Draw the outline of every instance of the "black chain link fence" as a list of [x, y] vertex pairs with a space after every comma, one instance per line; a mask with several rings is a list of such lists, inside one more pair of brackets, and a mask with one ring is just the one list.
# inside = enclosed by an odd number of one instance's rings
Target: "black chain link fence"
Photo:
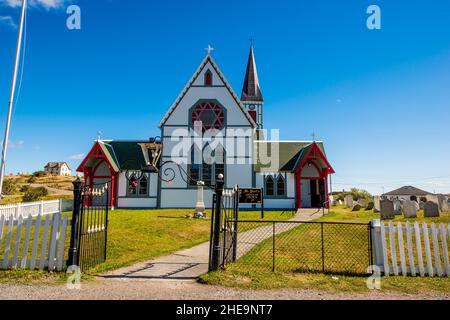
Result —
[[268, 270], [284, 272], [317, 272], [341, 274], [366, 274], [368, 267], [372, 264], [371, 231], [370, 224], [354, 223], [309, 222], [289, 221], [228, 221], [227, 225], [237, 228], [235, 261], [226, 265], [227, 269], [249, 272], [267, 271]]

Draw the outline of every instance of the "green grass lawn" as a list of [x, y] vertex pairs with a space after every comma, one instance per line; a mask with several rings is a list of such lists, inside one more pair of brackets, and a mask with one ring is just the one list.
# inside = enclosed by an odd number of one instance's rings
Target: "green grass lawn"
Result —
[[[356, 276], [324, 274], [304, 271], [308, 269], [320, 270], [321, 256], [321, 243], [315, 225], [305, 224], [280, 234], [275, 237], [277, 252], [275, 261], [276, 271], [272, 273], [272, 239], [263, 240], [245, 255], [234, 263], [227, 266], [225, 270], [209, 273], [202, 276], [200, 280], [203, 283], [222, 285], [250, 289], [296, 288], [325, 290], [330, 291], [368, 291], [366, 284], [367, 275]], [[364, 268], [363, 264], [358, 267], [358, 261], [352, 261], [356, 256], [367, 255], [367, 242], [362, 234], [358, 235], [359, 230], [350, 230], [346, 233], [339, 232], [327, 237], [327, 229], [325, 229], [324, 239], [334, 238], [333, 244], [339, 244], [339, 246], [331, 245], [329, 251], [325, 241], [325, 261], [332, 261], [331, 268], [345, 269], [347, 266]], [[382, 290], [407, 292], [411, 293], [423, 291], [450, 291], [450, 278], [443, 278], [390, 276], [382, 278]], [[367, 223], [380, 217], [371, 211], [352, 212], [344, 207], [336, 207], [323, 217], [316, 219], [316, 221], [352, 222]], [[423, 212], [419, 212], [418, 219], [405, 219], [398, 215], [394, 221], [410, 221], [441, 222], [448, 223], [450, 217], [449, 213], [443, 213], [440, 218], [423, 218]]]
[[[166, 210], [115, 210], [109, 212], [107, 261], [86, 272], [88, 276], [94, 275], [164, 255], [208, 241], [210, 236], [210, 227], [211, 221], [207, 219], [201, 219], [185, 218], [192, 215], [192, 210], [181, 209], [177, 210], [168, 209]], [[22, 282], [27, 283], [35, 281], [42, 281], [47, 282], [59, 277], [58, 275], [50, 275], [44, 272], [21, 270], [0, 270], [0, 282]], [[293, 217], [290, 213], [278, 211], [267, 211], [264, 220], [285, 220]], [[240, 211], [240, 219], [260, 220], [260, 211]], [[68, 235], [66, 246], [66, 258], [68, 245], [70, 240]], [[211, 217], [209, 210], [206, 217]], [[4, 253], [0, 247], [0, 254]]]

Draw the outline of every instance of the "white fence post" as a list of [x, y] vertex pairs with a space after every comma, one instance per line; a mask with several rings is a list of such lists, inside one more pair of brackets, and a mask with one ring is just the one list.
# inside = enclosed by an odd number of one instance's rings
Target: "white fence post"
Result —
[[384, 259], [382, 242], [381, 235], [381, 221], [378, 219], [376, 219], [371, 221], [372, 235], [372, 246], [374, 254], [375, 260], [375, 265], [379, 267], [383, 267], [384, 265]]

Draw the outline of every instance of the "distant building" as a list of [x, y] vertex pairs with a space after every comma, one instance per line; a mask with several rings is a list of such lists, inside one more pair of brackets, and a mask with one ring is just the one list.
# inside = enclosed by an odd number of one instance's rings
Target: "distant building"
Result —
[[44, 170], [46, 173], [64, 176], [70, 176], [71, 174], [71, 170], [67, 163], [65, 162], [49, 162], [44, 168]]
[[414, 200], [418, 201], [422, 198], [426, 199], [427, 196], [431, 196], [434, 195], [433, 193], [423, 190], [417, 188], [412, 186], [405, 186], [400, 188], [383, 194], [382, 196], [383, 196], [391, 200], [395, 198], [397, 198], [401, 200]]

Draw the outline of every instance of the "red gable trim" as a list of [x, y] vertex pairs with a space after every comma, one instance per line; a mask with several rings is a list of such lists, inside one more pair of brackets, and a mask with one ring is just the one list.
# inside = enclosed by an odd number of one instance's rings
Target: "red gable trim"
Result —
[[110, 162], [109, 160], [104, 153], [98, 141], [97, 141], [92, 148], [88, 154], [84, 159], [77, 169], [77, 172], [84, 172], [85, 166], [87, 161], [92, 158], [101, 159], [105, 161], [110, 169], [111, 173], [113, 171], [112, 169], [113, 167]]
[[328, 161], [325, 155], [319, 147], [316, 142], [313, 142], [313, 143], [307, 154], [297, 167], [298, 168], [294, 168], [295, 172], [296, 172], [302, 169], [305, 163], [309, 160], [320, 159], [324, 161], [327, 166], [328, 172], [330, 174], [336, 173]]

